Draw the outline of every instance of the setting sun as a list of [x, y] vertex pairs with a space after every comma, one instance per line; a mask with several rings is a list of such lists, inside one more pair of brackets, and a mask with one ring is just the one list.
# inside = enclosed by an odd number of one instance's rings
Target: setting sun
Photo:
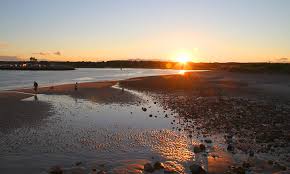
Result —
[[176, 60], [176, 61], [184, 64], [190, 61], [191, 61], [191, 60], [190, 56], [191, 58], [190, 54], [186, 53], [181, 53], [177, 55]]
[[181, 57], [177, 58], [177, 61], [181, 63], [185, 63], [189, 61], [189, 58], [187, 57]]

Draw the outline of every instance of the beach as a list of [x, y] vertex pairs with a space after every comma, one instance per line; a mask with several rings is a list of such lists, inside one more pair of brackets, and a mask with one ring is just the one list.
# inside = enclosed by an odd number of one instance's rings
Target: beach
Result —
[[[290, 75], [272, 74], [233, 73], [217, 71], [207, 72], [190, 72], [182, 74], [144, 77], [140, 77], [117, 81], [91, 82], [79, 83], [76, 91], [73, 84], [53, 85], [39, 88], [36, 98], [32, 89], [20, 89], [0, 92], [1, 143], [1, 162], [0, 169], [9, 173], [14, 173], [21, 170], [27, 173], [51, 172], [51, 170], [62, 170], [66, 173], [72, 173], [77, 170], [86, 174], [95, 170], [111, 173], [141, 173], [149, 167], [145, 165], [160, 162], [165, 166], [165, 172], [189, 173], [197, 167], [192, 164], [200, 166], [209, 173], [221, 173], [230, 172], [234, 173], [250, 171], [258, 173], [263, 172], [277, 173], [289, 171], [290, 123]], [[18, 165], [30, 153], [34, 155], [28, 159], [29, 163], [39, 160], [39, 168], [35, 165], [27, 167]], [[18, 154], [23, 157], [12, 161], [13, 154]], [[8, 157], [12, 162], [4, 162]], [[48, 155], [47, 159], [43, 158], [43, 154]]]

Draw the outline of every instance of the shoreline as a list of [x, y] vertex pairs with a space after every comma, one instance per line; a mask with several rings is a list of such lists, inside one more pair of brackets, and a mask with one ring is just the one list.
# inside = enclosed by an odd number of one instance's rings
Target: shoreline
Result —
[[[114, 73], [113, 76], [109, 76], [107, 79], [99, 78], [101, 74], [98, 74], [98, 70], [102, 71], [106, 70], [110, 70], [112, 69], [115, 71], [121, 71], [118, 69], [111, 68], [108, 68], [104, 69], [94, 69], [93, 73], [97, 73], [97, 74], [96, 78], [87, 74], [75, 77], [76, 78], [69, 77], [63, 78], [67, 80], [63, 81], [56, 78], [50, 79], [48, 79], [44, 81], [38, 80], [34, 80], [37, 81], [41, 87], [60, 86], [58, 85], [74, 84], [75, 82], [82, 83], [102, 82], [107, 81], [115, 81], [126, 80], [132, 78], [139, 77], [158, 76], [158, 74], [163, 75], [167, 75], [165, 74], [172, 75], [179, 74], [181, 70], [176, 70], [158, 69], [154, 69], [152, 70], [157, 70], [159, 71], [155, 73], [154, 72], [152, 76], [150, 73], [148, 75], [148, 69], [138, 69], [137, 73], [132, 75], [130, 70], [136, 70], [132, 68], [124, 69], [124, 70], [119, 73], [121, 73], [119, 78], [115, 78], [117, 74]], [[34, 82], [25, 78], [24, 84], [21, 85], [21, 86], [16, 83], [13, 83], [8, 86], [1, 86], [0, 84], [0, 92], [3, 91], [7, 91], [23, 89], [28, 89], [32, 88], [33, 83]], [[209, 71], [207, 70], [185, 70], [183, 71], [194, 72], [198, 72]], [[82, 80], [82, 78], [87, 78], [90, 80]], [[78, 69], [75, 70], [80, 70], [81, 74], [82, 68]], [[138, 71], [140, 71], [145, 74], [140, 74], [140, 72]], [[126, 75], [126, 71], [127, 73], [129, 75]], [[88, 68], [84, 68], [85, 70]], [[56, 75], [57, 77], [57, 74], [53, 74]], [[52, 72], [54, 71], [49, 71]]]
[[[207, 145], [204, 140], [209, 140], [211, 143], [218, 144], [218, 142], [214, 137], [216, 133], [220, 135], [225, 135], [225, 142], [222, 147], [223, 151], [232, 155], [236, 153], [248, 156], [252, 153], [254, 157], [259, 157], [259, 154], [282, 151], [287, 157], [288, 153], [284, 147], [289, 145], [289, 119], [287, 116], [290, 112], [290, 96], [284, 94], [286, 90], [280, 90], [290, 88], [290, 83], [285, 76], [251, 75], [238, 73], [212, 72], [193, 72], [181, 74], [160, 75], [130, 78], [125, 80], [114, 81], [92, 82], [79, 83], [77, 92], [74, 89], [74, 84], [69, 84], [57, 85], [53, 87], [40, 87], [38, 93], [48, 95], [59, 95], [60, 102], [63, 102], [63, 95], [67, 95], [76, 101], [83, 99], [92, 103], [103, 105], [112, 104], [134, 104], [145, 112], [148, 108], [143, 108], [142, 98], [121, 89], [131, 89], [145, 94], [152, 98], [151, 102], [160, 106], [166, 111], [169, 110], [178, 115], [182, 122], [170, 122], [173, 126], [173, 130], [177, 132], [181, 131], [192, 136], [196, 134], [203, 135], [201, 142]], [[6, 132], [24, 126], [32, 127], [36, 122], [42, 122], [51, 115], [50, 111], [53, 106], [43, 100], [34, 99], [27, 101], [22, 99], [33, 96], [33, 89], [19, 89], [10, 91], [0, 92], [0, 106], [4, 108], [0, 110], [0, 131]], [[275, 157], [272, 153], [276, 165], [276, 162], [283, 167], [287, 166], [289, 163], [283, 160], [284, 156]], [[111, 87], [119, 83], [120, 88], [118, 89]], [[255, 161], [248, 161], [249, 164], [256, 166]], [[70, 106], [66, 109], [71, 110]]]
[[[252, 88], [257, 91], [259, 87], [262, 92], [269, 92], [274, 95], [282, 93], [282, 96], [288, 98], [288, 96], [283, 96], [283, 93], [290, 90], [290, 76], [286, 75], [276, 74], [269, 75], [265, 74], [252, 74], [235, 72], [215, 71], [195, 71], [191, 72], [188, 72], [172, 74], [157, 75], [134, 77], [130, 78], [121, 80], [110, 80], [98, 81], [82, 82], [78, 83], [78, 89], [94, 89], [107, 88], [112, 86], [118, 83], [124, 83], [133, 81], [137, 81], [146, 79], [159, 78], [164, 79], [173, 77], [181, 77], [186, 79], [186, 77], [193, 75], [195, 76], [193, 80], [200, 80], [206, 78], [204, 81], [198, 81], [204, 83], [201, 85], [212, 85], [212, 83], [216, 83], [219, 86], [231, 88], [238, 88], [243, 87], [248, 88]], [[62, 84], [46, 84], [38, 88], [38, 94], [71, 94], [75, 91], [74, 88], [75, 83], [64, 83]], [[19, 95], [24, 94], [32, 96], [36, 94], [35, 93], [32, 86], [30, 88], [26, 87], [22, 88], [8, 89], [0, 90], [0, 96], [11, 93], [18, 93]], [[193, 88], [192, 84], [185, 84], [189, 87], [184, 86], [180, 87], [187, 90]], [[278, 77], [282, 78], [274, 81], [275, 82], [269, 82]]]
[[[98, 89], [98, 84], [111, 83], [117, 83], [121, 81], [123, 81], [137, 79], [141, 78], [140, 79], [148, 77], [168, 76], [182, 75], [181, 73], [178, 73], [174, 74], [169, 74], [155, 75], [145, 76], [135, 77], [131, 77], [126, 79], [116, 80], [110, 80], [96, 81], [78, 82], [79, 88], [80, 86], [86, 88], [90, 87], [91, 88], [95, 84]], [[50, 84], [45, 83], [44, 85], [38, 84], [40, 85], [39, 90], [47, 92], [49, 91], [49, 88], [53, 87], [55, 88], [64, 87], [64, 89], [69, 89], [70, 86], [72, 90], [73, 89], [75, 83], [69, 82], [65, 82], [63, 83], [48, 83]], [[33, 93], [34, 95], [33, 88], [33, 84], [31, 84], [31, 87], [13, 87], [9, 89], [0, 89], [0, 95], [1, 93], [12, 92], [26, 92], [30, 91], [32, 95]], [[183, 72], [185, 73], [206, 72], [209, 70], [198, 70], [190, 72], [192, 70], [185, 70], [189, 72]]]

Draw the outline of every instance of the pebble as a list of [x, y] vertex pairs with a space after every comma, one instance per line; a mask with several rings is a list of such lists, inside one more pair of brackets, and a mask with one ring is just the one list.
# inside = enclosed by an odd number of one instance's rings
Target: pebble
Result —
[[199, 147], [201, 151], [205, 151], [206, 148], [204, 144], [200, 144]]
[[83, 167], [73, 167], [71, 170], [71, 174], [85, 174], [85, 168]]
[[144, 166], [144, 171], [152, 173], [154, 170], [154, 169], [150, 163], [146, 163]]
[[208, 139], [207, 139], [203, 141], [207, 142], [205, 143], [211, 144], [212, 142], [212, 140]]
[[74, 164], [77, 166], [78, 166], [82, 164], [82, 163], [83, 162], [79, 161]]
[[164, 169], [164, 167], [163, 163], [162, 163], [158, 161], [156, 163], [155, 161], [154, 168], [156, 170]]
[[63, 174], [63, 169], [59, 166], [54, 166], [50, 168], [48, 173], [51, 174]]
[[244, 168], [250, 168], [251, 166], [252, 165], [248, 162], [244, 161], [242, 165]]
[[206, 174], [207, 173], [201, 166], [196, 164], [192, 164], [189, 168], [191, 169], [189, 170], [193, 173], [191, 174]]
[[229, 144], [227, 148], [228, 151], [233, 152], [234, 150], [234, 146], [231, 144]]
[[254, 151], [252, 150], [250, 150], [249, 155], [251, 157], [255, 156], [254, 155]]
[[246, 172], [244, 168], [240, 167], [237, 167], [233, 169], [233, 172], [236, 174], [245, 174]]
[[200, 153], [201, 151], [200, 147], [198, 146], [194, 146], [194, 150], [193, 148], [194, 152], [195, 153]]

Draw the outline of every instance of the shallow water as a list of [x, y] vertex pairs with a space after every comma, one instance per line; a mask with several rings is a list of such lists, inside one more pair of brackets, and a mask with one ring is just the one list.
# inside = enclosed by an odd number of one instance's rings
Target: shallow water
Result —
[[181, 71], [177, 70], [163, 69], [136, 69], [128, 68], [122, 70], [118, 69], [108, 68], [99, 68], [101, 69], [93, 68], [79, 68], [79, 69], [67, 71], [28, 71], [6, 70], [0, 70], [0, 90], [31, 87], [34, 81], [38, 82], [40, 86], [54, 85], [61, 84], [80, 82], [89, 82], [104, 81], [121, 80], [135, 77], [148, 76], [158, 75], [177, 74]]
[[[176, 120], [177, 115], [169, 110], [165, 110], [149, 97], [141, 93], [134, 91], [130, 91], [125, 89], [123, 93], [132, 93], [141, 99], [132, 103], [100, 103], [89, 100], [75, 98], [63, 95], [38, 95], [37, 100], [47, 102], [52, 105], [52, 115], [43, 120], [38, 124], [27, 127], [22, 127], [0, 137], [0, 168], [3, 173], [37, 173], [46, 172], [51, 166], [60, 165], [69, 170], [77, 161], [81, 161], [87, 173], [93, 168], [104, 168], [107, 172], [119, 173], [131, 171], [135, 173], [141, 173], [144, 163], [150, 161], [160, 161], [164, 162], [172, 168], [181, 173], [187, 173], [189, 164], [192, 160], [196, 160], [192, 150], [192, 144], [195, 140], [189, 139], [183, 131], [174, 130], [172, 122]], [[35, 97], [25, 99], [26, 101], [35, 102]], [[145, 107], [148, 111], [143, 111], [141, 107]], [[122, 91], [122, 89], [115, 87], [115, 89]], [[148, 116], [152, 113], [152, 117]]]

